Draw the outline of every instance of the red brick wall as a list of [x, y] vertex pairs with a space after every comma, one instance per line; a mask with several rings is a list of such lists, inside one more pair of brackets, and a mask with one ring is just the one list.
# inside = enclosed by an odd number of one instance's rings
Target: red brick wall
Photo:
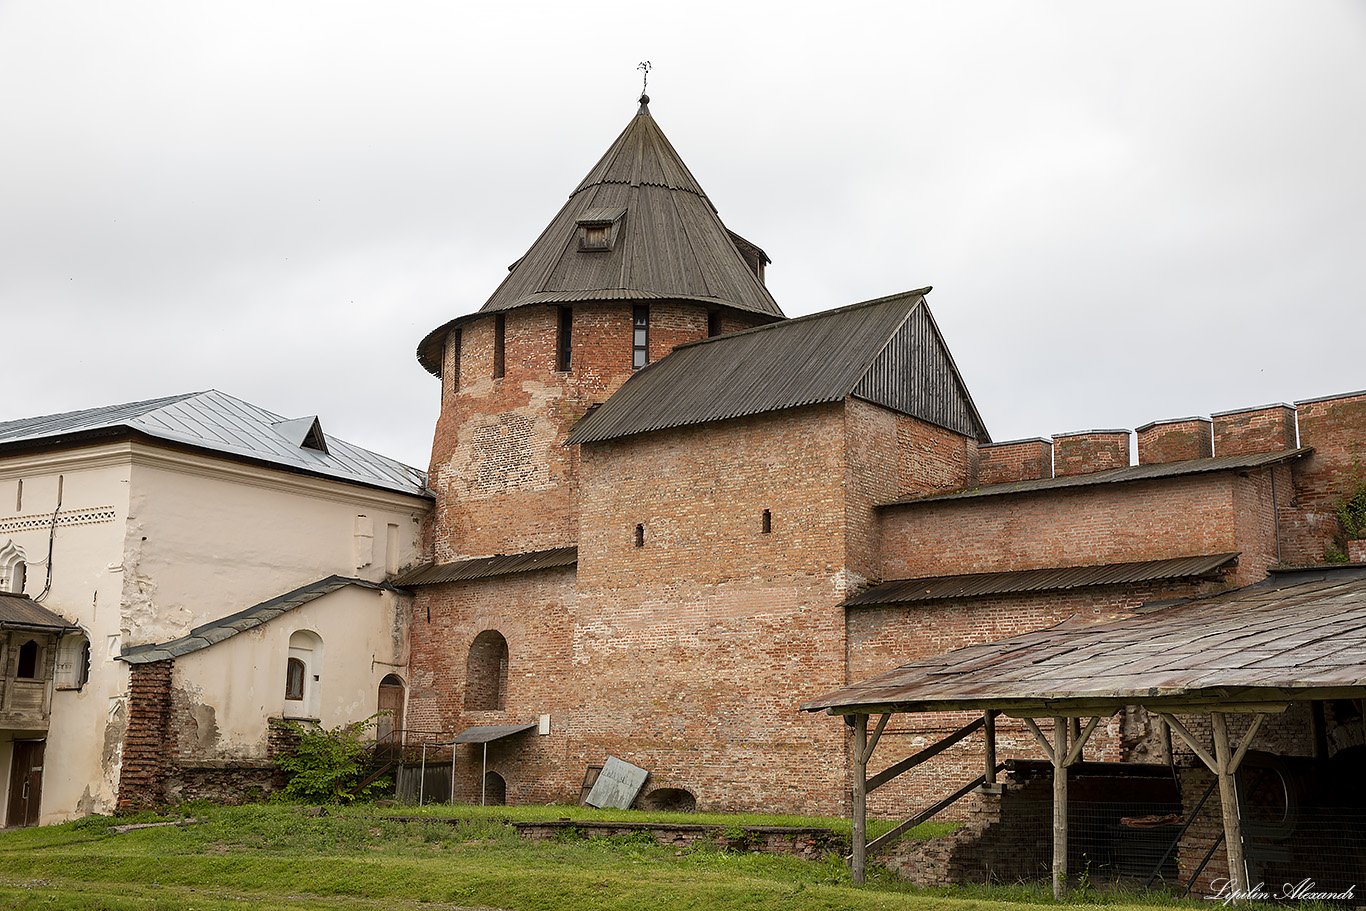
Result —
[[[842, 600], [849, 585], [845, 570], [847, 497], [844, 445], [851, 428], [874, 426], [884, 439], [895, 427], [872, 408], [847, 414], [842, 404], [794, 409], [741, 420], [683, 428], [584, 447], [580, 554], [573, 666], [582, 683], [567, 761], [579, 769], [610, 754], [651, 770], [656, 786], [685, 788], [696, 795], [699, 809], [782, 807], [813, 812], [837, 810], [845, 782], [844, 727], [839, 720], [796, 712], [797, 704], [845, 683]], [[886, 474], [858, 482], [885, 487], [895, 482]], [[644, 547], [634, 546], [635, 525], [645, 526]], [[772, 533], [761, 532], [763, 510], [772, 514]]]
[[164, 784], [175, 746], [169, 727], [171, 712], [171, 684], [173, 661], [166, 661], [131, 665], [128, 701], [128, 722], [124, 739], [117, 802], [118, 812], [127, 812], [160, 804], [164, 799]]
[[[577, 712], [584, 680], [575, 674], [571, 655], [575, 603], [574, 568], [567, 568], [420, 587], [410, 627], [410, 684], [406, 722], [412, 739], [436, 742], [473, 725], [531, 723], [544, 713], [552, 716], [550, 736], [529, 733], [489, 745], [489, 769], [505, 777], [509, 804], [576, 800], [583, 770], [563, 766], [568, 728]], [[503, 709], [466, 709], [468, 659], [478, 637], [486, 631], [497, 631], [507, 642], [507, 674]], [[457, 755], [457, 799], [477, 801], [482, 746], [461, 746]]]
[[1158, 480], [1096, 485], [1031, 494], [1017, 494], [883, 508], [883, 579], [1108, 563], [1238, 551], [1240, 547], [1235, 511], [1248, 505], [1249, 487], [1236, 485], [1230, 472]]
[[998, 443], [984, 444], [979, 447], [978, 483], [984, 486], [992, 484], [1049, 478], [1053, 477], [1053, 444], [1051, 440], [1039, 438]]
[[1256, 408], [1213, 414], [1214, 454], [1220, 456], [1281, 451], [1297, 448], [1296, 419], [1295, 409], [1287, 405], [1280, 404]]
[[1208, 419], [1195, 417], [1178, 420], [1155, 422], [1138, 428], [1136, 432], [1138, 460], [1139, 464], [1154, 464], [1212, 457], [1213, 451], [1212, 422]]
[[1129, 431], [1117, 430], [1113, 431], [1093, 431], [1053, 436], [1053, 472], [1056, 477], [1077, 475], [1125, 467], [1130, 464]]
[[[459, 381], [447, 376], [433, 444], [430, 484], [440, 494], [432, 532], [433, 554], [439, 562], [491, 554], [529, 551], [573, 544], [577, 535], [575, 510], [577, 449], [562, 446], [569, 432], [590, 406], [604, 400], [632, 375], [632, 307], [630, 303], [582, 303], [572, 307], [572, 366], [568, 372], [556, 372], [557, 306], [528, 306], [505, 312], [504, 376], [494, 379], [494, 314], [467, 324], [447, 342], [460, 344], [459, 355], [448, 349], [445, 362], [449, 370], [458, 363]], [[679, 344], [707, 337], [707, 309], [701, 304], [663, 301], [650, 303], [650, 359], [658, 360]], [[723, 327], [732, 331], [762, 322], [761, 317], [723, 316]]]

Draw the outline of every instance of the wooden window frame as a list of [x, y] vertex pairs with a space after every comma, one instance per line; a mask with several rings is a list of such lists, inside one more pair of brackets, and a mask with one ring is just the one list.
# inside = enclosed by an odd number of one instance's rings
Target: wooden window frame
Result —
[[633, 354], [632, 361], [633, 369], [638, 369], [649, 364], [649, 307], [645, 305], [635, 305], [632, 311], [632, 346]]

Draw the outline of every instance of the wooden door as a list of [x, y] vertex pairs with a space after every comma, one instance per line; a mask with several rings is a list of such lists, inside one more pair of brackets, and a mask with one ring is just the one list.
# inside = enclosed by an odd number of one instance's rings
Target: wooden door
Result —
[[39, 817], [45, 741], [15, 741], [13, 745], [12, 770], [7, 819], [7, 826], [31, 826], [37, 824]]
[[381, 744], [394, 747], [400, 746], [404, 704], [404, 688], [401, 681], [392, 674], [382, 680], [378, 689], [378, 710], [380, 714], [377, 725], [376, 740]]

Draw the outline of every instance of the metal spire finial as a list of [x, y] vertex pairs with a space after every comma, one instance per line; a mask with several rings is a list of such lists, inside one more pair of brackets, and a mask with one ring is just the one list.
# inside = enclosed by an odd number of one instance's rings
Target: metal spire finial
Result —
[[643, 76], [642, 87], [642, 93], [639, 102], [643, 105], [648, 105], [649, 101], [648, 95], [646, 91], [648, 84], [648, 75], [653, 66], [649, 60], [638, 63], [637, 69], [642, 71]]

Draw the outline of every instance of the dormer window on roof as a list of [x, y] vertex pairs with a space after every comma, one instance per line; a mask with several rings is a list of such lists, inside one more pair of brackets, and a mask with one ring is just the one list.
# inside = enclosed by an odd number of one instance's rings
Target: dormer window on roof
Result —
[[328, 455], [326, 439], [316, 415], [274, 423], [274, 430], [291, 443], [302, 449], [309, 449]]
[[626, 207], [589, 208], [576, 220], [579, 237], [579, 251], [590, 252], [611, 250], [615, 242], [622, 218], [626, 212]]

